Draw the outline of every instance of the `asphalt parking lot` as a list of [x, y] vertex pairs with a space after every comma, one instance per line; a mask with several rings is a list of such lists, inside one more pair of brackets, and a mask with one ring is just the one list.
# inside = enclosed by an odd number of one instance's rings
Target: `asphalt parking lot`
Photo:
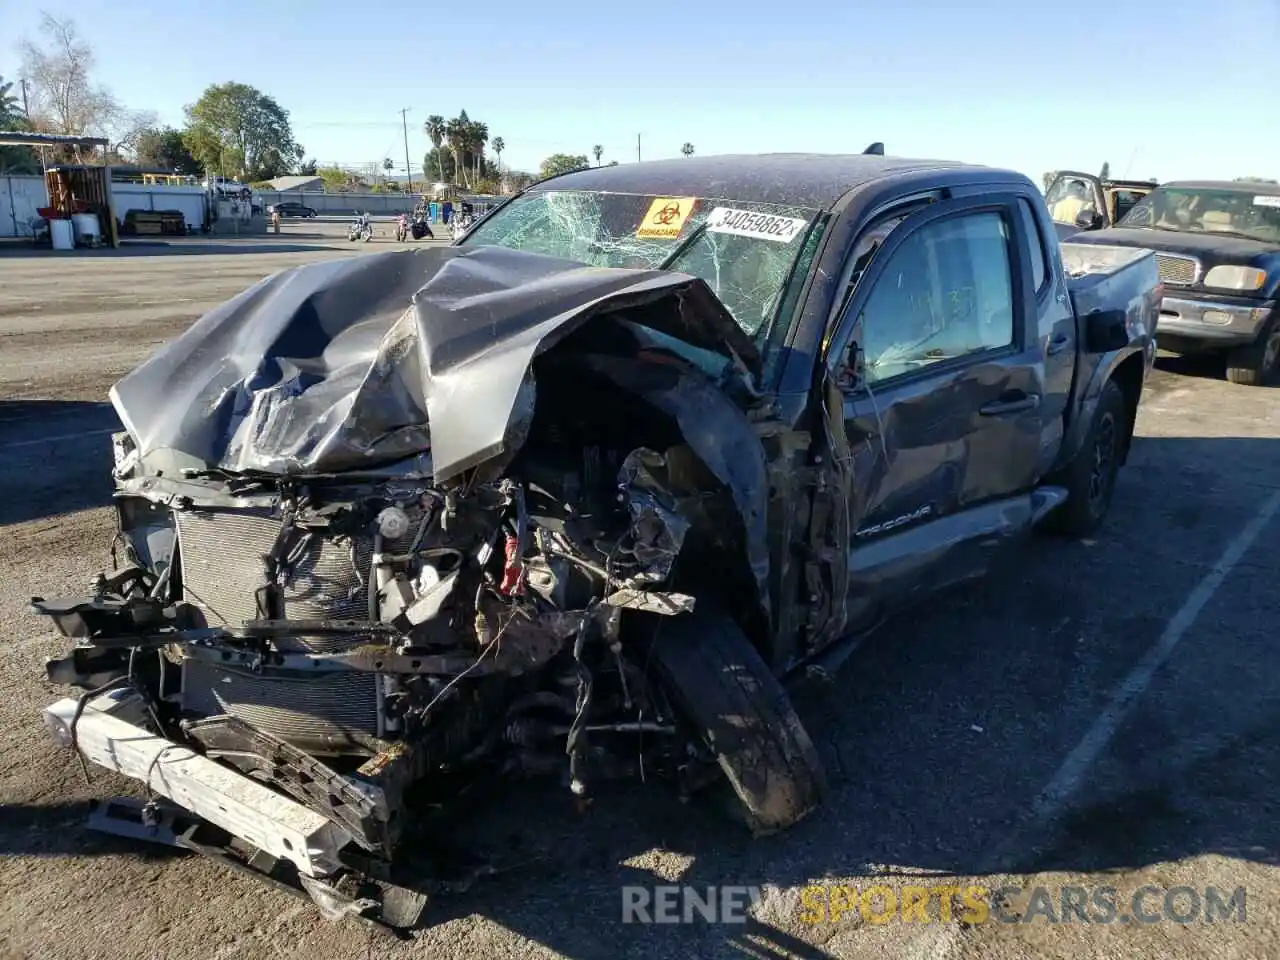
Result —
[[[272, 271], [312, 260], [391, 249], [389, 221], [371, 244], [348, 245], [338, 222], [286, 221], [282, 235], [245, 241], [199, 240], [73, 255], [0, 254], [0, 730], [0, 958], [350, 958], [355, 956], [776, 958], [1277, 957], [1280, 949], [1280, 673], [1274, 665], [1280, 495], [1280, 391], [1233, 387], [1214, 366], [1163, 357], [1145, 395], [1135, 445], [1107, 526], [1089, 542], [1038, 541], [1007, 571], [886, 627], [830, 683], [810, 689], [799, 706], [827, 759], [834, 787], [827, 806], [786, 835], [751, 841], [698, 805], [682, 806], [655, 785], [610, 789], [581, 811], [553, 784], [498, 794], [472, 811], [457, 833], [514, 869], [434, 905], [426, 928], [411, 943], [385, 940], [352, 923], [325, 923], [308, 904], [196, 858], [92, 834], [82, 828], [90, 799], [129, 791], [129, 784], [95, 768], [87, 786], [70, 754], [53, 746], [38, 717], [41, 707], [65, 694], [43, 680], [43, 661], [62, 647], [25, 608], [29, 596], [82, 592], [109, 555], [109, 432], [118, 424], [105, 397], [112, 382], [207, 309]], [[1002, 916], [1034, 922], [874, 922], [855, 908], [834, 922], [807, 923], [798, 908], [764, 909], [746, 924], [621, 924], [622, 886], [844, 887], [1043, 886], [1059, 920], [1062, 889], [1114, 887], [1122, 909], [1143, 885], [1247, 891], [1244, 921], [1051, 923], [1013, 895]]]

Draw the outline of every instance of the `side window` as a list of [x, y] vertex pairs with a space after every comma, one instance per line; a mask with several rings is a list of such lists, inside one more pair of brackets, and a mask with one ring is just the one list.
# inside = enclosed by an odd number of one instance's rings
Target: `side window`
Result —
[[926, 225], [908, 237], [892, 255], [859, 316], [864, 382], [877, 383], [936, 363], [1007, 346], [1014, 342], [1014, 315], [1007, 225], [1000, 213], [986, 212], [944, 220]]
[[1029, 239], [1032, 268], [1033, 289], [1038, 294], [1044, 290], [1048, 273], [1046, 253], [1043, 243], [1038, 221], [1030, 204], [1026, 199], [1019, 199], [1020, 212]]

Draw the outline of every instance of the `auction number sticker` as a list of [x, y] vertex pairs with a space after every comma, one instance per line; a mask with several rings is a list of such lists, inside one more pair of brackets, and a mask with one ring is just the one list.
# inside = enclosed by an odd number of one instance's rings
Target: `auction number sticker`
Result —
[[685, 222], [693, 211], [698, 198], [684, 197], [682, 198], [657, 198], [653, 200], [636, 233], [636, 238], [651, 239], [674, 239], [678, 238]]
[[1261, 195], [1253, 197], [1253, 205], [1257, 206], [1273, 208], [1280, 208], [1280, 195]]
[[808, 222], [804, 219], [780, 216], [726, 207], [717, 207], [709, 214], [705, 227], [709, 233], [720, 233], [771, 240], [776, 242], [789, 243], [802, 233]]

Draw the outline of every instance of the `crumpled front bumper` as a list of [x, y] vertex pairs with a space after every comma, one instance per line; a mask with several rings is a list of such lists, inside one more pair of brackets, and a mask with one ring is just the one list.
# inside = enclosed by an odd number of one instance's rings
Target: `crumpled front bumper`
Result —
[[170, 740], [160, 737], [140, 725], [146, 707], [134, 691], [121, 689], [90, 698], [77, 719], [78, 700], [68, 697], [45, 707], [42, 719], [58, 744], [75, 749], [97, 765], [144, 783], [152, 794], [159, 795], [276, 858], [293, 863], [303, 877], [325, 877], [341, 869], [338, 853], [352, 837], [338, 824], [251, 779]]

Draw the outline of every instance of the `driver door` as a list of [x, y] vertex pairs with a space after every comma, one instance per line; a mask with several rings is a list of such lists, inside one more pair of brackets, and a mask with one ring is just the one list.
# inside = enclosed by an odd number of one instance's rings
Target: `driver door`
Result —
[[827, 361], [832, 383], [839, 384], [853, 491], [849, 508], [852, 537], [849, 553], [850, 629], [855, 630], [909, 598], [985, 573], [995, 549], [1029, 526], [1028, 494], [1039, 480], [1044, 366], [1036, 329], [1036, 310], [1025, 218], [1020, 217], [1016, 197], [985, 197], [934, 203], [895, 226], [871, 262], [838, 322]]

